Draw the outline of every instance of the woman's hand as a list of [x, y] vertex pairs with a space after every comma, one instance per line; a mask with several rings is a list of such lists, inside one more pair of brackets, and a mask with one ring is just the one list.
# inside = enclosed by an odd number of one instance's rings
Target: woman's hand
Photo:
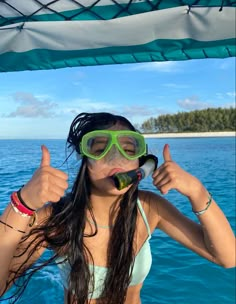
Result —
[[50, 153], [46, 146], [42, 146], [42, 157], [41, 161], [40, 166], [36, 171], [31, 179], [21, 190], [21, 194], [22, 198], [28, 207], [33, 209], [37, 209], [41, 207], [46, 203], [50, 201], [51, 202], [58, 202], [63, 195], [64, 197], [65, 190], [69, 187], [67, 182], [68, 176], [63, 172], [50, 166]]
[[164, 147], [163, 152], [164, 162], [159, 168], [154, 171], [153, 175], [153, 183], [162, 194], [167, 194], [170, 189], [175, 189], [182, 194], [188, 197], [191, 197], [198, 192], [202, 191], [204, 187], [198, 179], [185, 171], [178, 165], [172, 160], [169, 148], [167, 144]]

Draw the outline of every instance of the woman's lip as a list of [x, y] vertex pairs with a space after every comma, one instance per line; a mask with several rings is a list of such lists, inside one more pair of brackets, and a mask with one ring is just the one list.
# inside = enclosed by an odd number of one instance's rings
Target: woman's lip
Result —
[[119, 172], [124, 172], [124, 169], [120, 168], [116, 168], [112, 169], [109, 173], [109, 175], [110, 177]]

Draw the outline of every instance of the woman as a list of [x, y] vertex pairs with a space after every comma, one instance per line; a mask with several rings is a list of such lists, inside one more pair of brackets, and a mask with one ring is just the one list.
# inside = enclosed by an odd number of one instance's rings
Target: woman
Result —
[[[66, 174], [50, 166], [50, 154], [46, 147], [42, 146], [42, 158], [40, 166], [31, 179], [24, 187], [11, 196], [11, 201], [0, 219], [0, 289], [2, 296], [15, 280], [29, 271], [19, 292], [19, 296], [23, 291], [29, 277], [38, 269], [55, 260], [60, 269], [65, 289], [65, 303], [140, 304], [140, 291], [151, 266], [151, 256], [149, 240], [154, 229], [159, 228], [183, 245], [205, 258], [224, 267], [235, 267], [235, 239], [228, 221], [210, 194], [198, 179], [181, 169], [171, 158], [168, 144], [163, 149], [164, 163], [153, 174], [153, 183], [162, 194], [166, 194], [170, 189], [175, 189], [188, 198], [194, 213], [198, 216], [200, 224], [193, 222], [178, 211], [170, 202], [155, 193], [138, 190], [138, 184], [135, 183], [121, 190], [117, 189], [111, 176], [118, 172], [128, 171], [140, 167], [147, 152], [143, 136], [137, 132], [130, 122], [123, 117], [106, 113], [82, 113], [75, 118], [70, 128], [67, 143], [82, 159], [79, 172], [70, 193], [64, 196], [68, 183]], [[30, 267], [42, 254], [47, 246], [56, 252], [49, 260], [36, 267]], [[35, 220], [37, 214], [37, 224]]]

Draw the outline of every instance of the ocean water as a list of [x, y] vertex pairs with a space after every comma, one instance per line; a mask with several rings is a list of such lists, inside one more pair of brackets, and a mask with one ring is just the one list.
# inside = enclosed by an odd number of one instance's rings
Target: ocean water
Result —
[[[162, 232], [156, 230], [153, 234], [151, 242], [153, 261], [152, 267], [141, 293], [142, 304], [167, 304], [171, 303], [178, 304], [207, 304], [211, 303], [218, 304], [235, 304], [235, 269], [224, 269], [198, 256], [174, 241]], [[149, 152], [158, 155], [160, 165], [163, 161], [162, 150], [165, 143], [169, 144], [173, 160], [189, 172], [198, 177], [213, 195], [227, 217], [235, 232], [235, 137], [229, 137], [225, 138], [186, 138], [148, 139]], [[25, 184], [39, 164], [41, 155], [40, 144], [47, 145], [51, 153], [51, 164], [56, 167], [69, 172], [71, 181], [78, 168], [78, 163], [72, 158], [67, 166], [62, 164], [65, 159], [65, 141], [61, 140], [0, 140], [0, 214], [9, 202], [9, 194]], [[24, 304], [58, 304], [63, 303], [63, 290], [58, 271], [56, 266], [50, 266], [37, 273], [31, 280], [22, 297], [17, 303]], [[196, 217], [192, 213], [188, 200], [172, 189], [166, 197], [186, 215], [196, 221]], [[157, 191], [151, 183], [151, 177], [141, 181], [140, 188]], [[11, 303], [6, 300], [2, 303]], [[7, 295], [11, 295], [11, 289]], [[46, 252], [45, 257], [50, 253]]]

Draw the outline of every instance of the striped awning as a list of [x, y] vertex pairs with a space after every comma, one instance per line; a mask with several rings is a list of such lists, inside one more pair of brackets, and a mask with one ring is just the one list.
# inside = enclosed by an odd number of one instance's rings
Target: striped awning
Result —
[[236, 1], [209, 1], [145, 0], [43, 0], [29, 0], [25, 1], [13, 0], [2, 0], [0, 4], [0, 72], [29, 70], [52, 69], [79, 66], [131, 63], [161, 61], [186, 60], [204, 58], [223, 58], [236, 56], [235, 35]]

